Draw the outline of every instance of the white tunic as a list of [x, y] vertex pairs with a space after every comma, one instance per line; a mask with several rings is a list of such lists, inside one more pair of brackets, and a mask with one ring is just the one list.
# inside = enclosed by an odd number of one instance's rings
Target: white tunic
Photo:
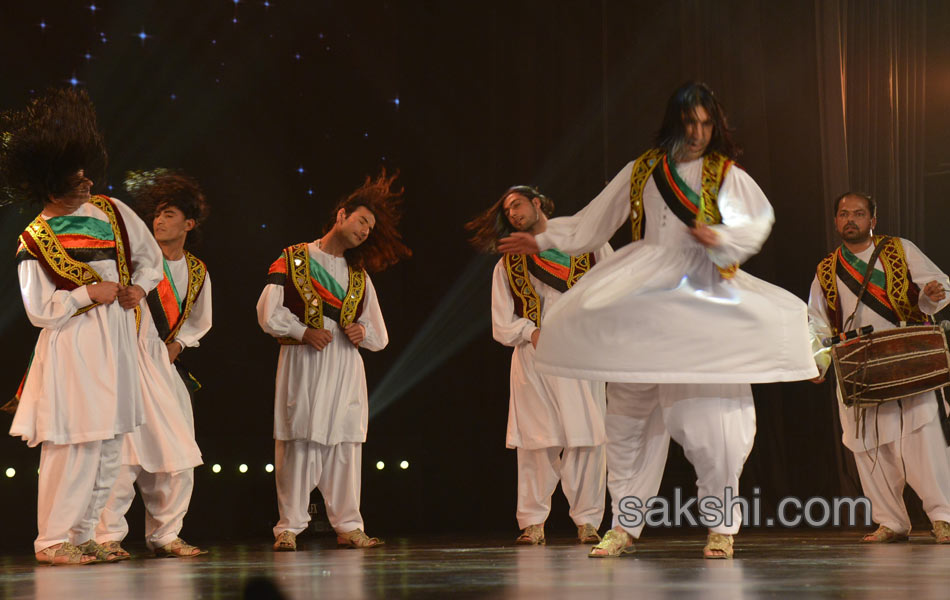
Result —
[[[308, 440], [324, 445], [334, 445], [343, 442], [365, 442], [368, 422], [368, 396], [363, 362], [358, 350], [349, 340], [339, 325], [325, 314], [322, 325], [333, 335], [332, 341], [320, 352], [308, 345], [281, 345], [277, 369], [275, 396], [275, 440]], [[274, 337], [291, 337], [301, 341], [306, 328], [299, 318], [283, 305], [284, 289], [282, 285], [270, 284], [264, 288], [257, 305], [258, 321], [263, 330]], [[388, 343], [388, 335], [371, 279], [367, 275], [362, 314], [356, 321], [365, 328], [365, 337], [359, 347], [373, 351], [382, 350]], [[308, 252], [345, 290], [350, 282], [345, 259], [324, 253], [314, 241], [308, 244]]]
[[[740, 271], [732, 279], [722, 279], [715, 267], [739, 263], [756, 253], [769, 234], [774, 218], [772, 208], [758, 186], [740, 167], [730, 168], [717, 197], [723, 224], [711, 226], [719, 236], [719, 246], [707, 250], [692, 237], [688, 229], [666, 206], [651, 176], [643, 191], [645, 215], [644, 238], [623, 248], [596, 266], [562, 297], [543, 322], [536, 358], [539, 370], [573, 377], [620, 382], [686, 383], [756, 383], [807, 379], [817, 375], [811, 355], [805, 304], [789, 292]], [[630, 216], [630, 182], [633, 163], [629, 163], [592, 202], [574, 216], [550, 219], [546, 232], [537, 236], [539, 246], [575, 254], [600, 247]], [[675, 166], [691, 189], [700, 190], [702, 159]]]
[[[897, 440], [912, 433], [935, 418], [937, 414], [937, 406], [934, 392], [929, 392], [897, 401], [891, 401], [864, 411], [864, 421], [861, 427], [863, 437], [858, 436], [858, 414], [856, 408], [846, 408], [839, 397], [839, 411], [843, 432], [842, 438], [844, 445], [854, 452], [862, 452]], [[809, 300], [809, 317], [817, 363], [823, 371], [830, 365], [830, 356], [822, 350], [821, 339], [832, 335], [832, 327], [828, 320], [827, 304], [816, 275], [812, 283]], [[925, 284], [931, 281], [938, 281], [946, 289], [950, 288], [949, 278], [910, 241], [901, 238], [911, 278], [922, 290]], [[875, 331], [893, 329], [895, 325], [861, 302], [850, 330], [872, 325]], [[855, 308], [856, 295], [838, 277], [837, 286], [844, 323]], [[950, 302], [950, 297], [935, 303], [921, 292], [918, 305], [923, 314], [933, 315]], [[873, 253], [874, 245], [855, 255], [866, 263]], [[883, 265], [879, 257], [876, 268], [883, 271]]]
[[[517, 316], [504, 263], [501, 259], [494, 269], [492, 292], [492, 316], [493, 336], [496, 341], [513, 348], [510, 378], [510, 395], [506, 443], [509, 448], [537, 449], [541, 448], [595, 446], [605, 443], [604, 417], [606, 410], [605, 383], [558, 377], [537, 372], [535, 365], [535, 350], [530, 338], [537, 328], [531, 319]], [[540, 299], [542, 318], [562, 295], [559, 291], [544, 283], [529, 273], [529, 278]], [[606, 245], [594, 256], [598, 262], [611, 253], [610, 245]]]
[[[73, 316], [76, 310], [91, 305], [86, 285], [71, 291], [59, 290], [36, 260], [23, 260], [17, 267], [24, 306], [31, 322], [42, 329], [37, 340], [35, 354], [9, 434], [23, 438], [31, 448], [47, 440], [55, 444], [71, 444], [111, 439], [118, 434], [129, 432], [142, 423], [144, 416], [140, 387], [141, 353], [137, 345], [134, 311], [123, 309], [118, 302], [98, 306], [78, 316]], [[127, 228], [134, 271], [131, 282], [148, 292], [162, 279], [161, 251], [147, 227], [135, 213], [120, 201], [114, 200]], [[116, 260], [101, 260], [88, 263], [106, 281], [119, 281]], [[88, 202], [71, 214], [108, 221], [106, 214]]]
[[[201, 453], [196, 441], [192, 403], [186, 387], [174, 365], [170, 363], [165, 343], [160, 337], [146, 301], [142, 300], [142, 307], [147, 316], [143, 320], [140, 332], [140, 342], [147, 356], [142, 376], [142, 384], [146, 421], [141, 427], [124, 438], [122, 461], [124, 465], [140, 466], [149, 473], [170, 473], [202, 464]], [[205, 282], [188, 317], [175, 340], [183, 338], [196, 347], [200, 338], [210, 329], [212, 313], [210, 276], [206, 274]], [[188, 276], [187, 262], [184, 257], [177, 261], [167, 261], [177, 291], [182, 299], [187, 292]]]

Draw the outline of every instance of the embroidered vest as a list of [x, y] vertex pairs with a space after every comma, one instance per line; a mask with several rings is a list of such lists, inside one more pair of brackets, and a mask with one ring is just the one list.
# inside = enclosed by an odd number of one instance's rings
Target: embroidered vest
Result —
[[[912, 281], [903, 247], [899, 238], [877, 235], [872, 237], [875, 245], [885, 243], [879, 257], [884, 269], [883, 273], [875, 269], [861, 302], [897, 326], [902, 322], [913, 323], [927, 323], [929, 318], [918, 309], [919, 287]], [[843, 317], [837, 285], [839, 277], [856, 295], [863, 283], [866, 264], [851, 253], [842, 245], [822, 260], [817, 267], [817, 278], [828, 308], [828, 315], [834, 334], [838, 334], [843, 324]]]
[[[722, 217], [718, 207], [718, 192], [729, 170], [736, 163], [720, 153], [709, 153], [703, 157], [701, 181], [701, 193], [697, 195], [682, 182], [669, 162], [663, 149], [654, 148], [646, 152], [636, 159], [632, 170], [630, 194], [631, 209], [630, 216], [634, 242], [643, 238], [645, 223], [645, 210], [643, 204], [643, 191], [648, 178], [652, 175], [658, 180], [657, 185], [665, 201], [674, 213], [689, 227], [695, 220], [708, 225], [722, 224]], [[732, 265], [728, 268], [716, 267], [724, 278], [731, 278], [738, 269], [738, 265]], [[661, 167], [660, 172], [654, 173], [657, 167]], [[664, 193], [664, 182], [668, 193]], [[692, 195], [697, 197], [691, 202]]]
[[[284, 305], [289, 309], [308, 327], [322, 329], [324, 313], [345, 328], [361, 316], [366, 283], [366, 272], [348, 267], [348, 286], [346, 290], [336, 289], [339, 285], [318, 263], [310, 258], [306, 242], [286, 248], [281, 256], [271, 266], [265, 282], [284, 286]], [[292, 338], [277, 338], [281, 344], [298, 345], [303, 343]]]
[[515, 305], [515, 312], [519, 317], [531, 319], [536, 326], [540, 328], [541, 312], [540, 298], [529, 278], [529, 273], [562, 293], [571, 287], [594, 266], [596, 260], [593, 253], [586, 253], [579, 256], [568, 256], [556, 250], [549, 250], [536, 254], [529, 255], [521, 254], [506, 254], [503, 258], [510, 289]]
[[166, 268], [164, 279], [147, 295], [147, 303], [156, 326], [160, 338], [166, 343], [172, 342], [189, 316], [200, 293], [203, 288], [207, 271], [205, 263], [185, 250], [185, 257], [188, 269], [188, 282], [184, 298], [180, 298], [170, 274]]

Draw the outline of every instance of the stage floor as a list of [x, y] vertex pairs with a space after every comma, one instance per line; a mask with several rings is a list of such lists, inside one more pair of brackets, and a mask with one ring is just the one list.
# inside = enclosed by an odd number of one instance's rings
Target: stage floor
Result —
[[[300, 537], [301, 549], [294, 553], [274, 553], [266, 542], [211, 546], [209, 555], [189, 560], [138, 558], [120, 563], [78, 567], [37, 566], [30, 555], [0, 555], [0, 598], [50, 600], [77, 598], [205, 599], [240, 598], [249, 582], [253, 582], [257, 598], [278, 597], [261, 594], [260, 577], [274, 582], [287, 599], [348, 599], [414, 597], [557, 598], [668, 598], [686, 596], [729, 599], [785, 595], [917, 600], [950, 597], [950, 545], [937, 546], [927, 533], [914, 533], [908, 543], [872, 546], [857, 543], [859, 531], [744, 531], [737, 539], [735, 560], [702, 560], [703, 535], [695, 531], [670, 532], [643, 538], [636, 554], [616, 559], [587, 559], [587, 548], [571, 543], [570, 538], [550, 539], [547, 546], [521, 547], [506, 539], [482, 537], [396, 538], [375, 550], [336, 549], [333, 538]], [[144, 546], [128, 545], [133, 554], [144, 553]]]

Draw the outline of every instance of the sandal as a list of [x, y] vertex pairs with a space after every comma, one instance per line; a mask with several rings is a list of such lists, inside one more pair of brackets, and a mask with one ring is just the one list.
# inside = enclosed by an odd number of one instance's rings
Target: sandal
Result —
[[378, 538], [368, 536], [360, 529], [356, 529], [349, 532], [338, 534], [337, 539], [338, 546], [345, 546], [353, 548], [371, 548], [384, 545], [384, 542]]
[[51, 566], [64, 565], [83, 565], [97, 563], [96, 557], [84, 554], [79, 548], [68, 542], [61, 542], [63, 543], [48, 547], [34, 554], [37, 560], [40, 564], [47, 564]]
[[631, 536], [625, 531], [618, 531], [614, 529], [610, 529], [606, 533], [600, 543], [593, 547], [587, 555], [592, 558], [610, 558], [619, 557], [625, 554], [634, 554], [636, 550]]
[[296, 551], [297, 547], [296, 542], [296, 534], [288, 530], [283, 530], [276, 538], [276, 540], [273, 546], [274, 551]]
[[111, 540], [113, 541], [107, 541], [99, 545], [107, 552], [119, 556], [121, 561], [122, 560], [131, 558], [131, 554], [121, 546], [119, 541]]
[[710, 532], [707, 539], [707, 543], [703, 550], [703, 557], [707, 559], [732, 559], [734, 554], [733, 543], [733, 536], [731, 535]]
[[596, 544], [601, 541], [601, 537], [598, 533], [594, 525], [588, 523], [578, 527], [578, 539], [580, 544]]
[[523, 545], [544, 545], [546, 542], [544, 532], [543, 523], [539, 524], [530, 525], [524, 529], [520, 536], [516, 540], [516, 544]]
[[94, 538], [76, 546], [83, 554], [93, 556], [97, 562], [116, 562], [129, 559], [131, 556], [121, 556], [117, 553], [106, 549], [95, 541]]
[[891, 529], [881, 524], [876, 531], [865, 535], [860, 541], [864, 543], [890, 543], [907, 541], [909, 537], [907, 533], [898, 533]]
[[209, 552], [189, 544], [180, 538], [177, 538], [170, 543], [155, 549], [155, 556], [161, 558], [190, 558], [206, 554]]
[[933, 523], [933, 528], [930, 534], [934, 537], [937, 544], [950, 544], [950, 522], [939, 520], [935, 520]]

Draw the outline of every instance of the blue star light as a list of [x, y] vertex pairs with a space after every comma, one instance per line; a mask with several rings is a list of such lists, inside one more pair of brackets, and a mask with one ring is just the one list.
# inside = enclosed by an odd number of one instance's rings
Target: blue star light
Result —
[[41, 30], [45, 31], [47, 24], [45, 21], [46, 20], [41, 20], [41, 22], [37, 25], [39, 26]]
[[80, 84], [81, 82], [76, 77], [74, 73], [71, 78], [66, 82], [70, 83], [70, 85], [74, 87]]
[[177, 99], [177, 95], [174, 93], [173, 92], [170, 96], [170, 99], [173, 101]]
[[90, 10], [90, 12], [95, 13], [98, 7], [94, 4], [92, 4], [88, 6], [88, 10]]
[[295, 53], [294, 58], [299, 61], [302, 57], [300, 53]]
[[368, 132], [364, 132], [363, 136], [364, 138], [368, 138]]
[[110, 191], [114, 190], [113, 189], [113, 185], [109, 184], [108, 186], [107, 184], [107, 189]]
[[305, 172], [305, 170], [303, 166], [297, 166], [299, 167], [295, 170], [299, 173], [297, 174], [304, 174]]
[[93, 57], [90, 52], [86, 52], [83, 56], [83, 57], [86, 61], [90, 61]]
[[398, 96], [392, 100], [393, 104], [397, 107], [401, 106], [400, 105], [400, 100]]
[[136, 35], [140, 40], [143, 46], [144, 46], [146, 40], [151, 36], [147, 34], [144, 30], [144, 26], [137, 35], [136, 33]]
[[311, 188], [307, 190], [307, 195], [309, 196], [313, 196], [314, 192], [312, 188]]
[[265, 0], [263, 3], [263, 6], [266, 8], [270, 8], [271, 4], [269, 1]]

